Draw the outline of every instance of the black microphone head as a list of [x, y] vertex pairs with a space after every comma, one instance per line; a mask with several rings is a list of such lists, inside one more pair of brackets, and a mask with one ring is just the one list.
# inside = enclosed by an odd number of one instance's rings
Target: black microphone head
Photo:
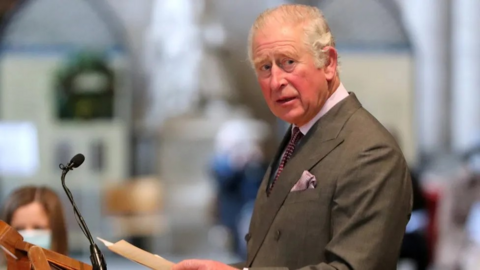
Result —
[[80, 154], [75, 155], [71, 160], [70, 163], [73, 168], [77, 168], [78, 167], [83, 163], [85, 159], [84, 155], [79, 153]]

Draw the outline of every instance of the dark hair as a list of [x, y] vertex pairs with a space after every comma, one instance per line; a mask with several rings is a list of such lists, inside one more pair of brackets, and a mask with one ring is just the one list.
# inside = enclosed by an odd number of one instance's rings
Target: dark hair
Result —
[[34, 202], [40, 203], [43, 207], [48, 217], [52, 234], [52, 242], [51, 249], [56, 252], [65, 255], [68, 253], [68, 239], [65, 220], [61, 202], [55, 191], [47, 187], [41, 186], [40, 187], [34, 186], [26, 186], [15, 190], [9, 195], [5, 201], [3, 206], [1, 219], [5, 221], [7, 224], [11, 224], [12, 218], [16, 210], [19, 208]]

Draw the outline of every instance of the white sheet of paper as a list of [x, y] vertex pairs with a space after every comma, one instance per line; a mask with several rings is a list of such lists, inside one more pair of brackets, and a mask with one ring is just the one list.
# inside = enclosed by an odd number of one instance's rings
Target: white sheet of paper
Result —
[[105, 244], [105, 246], [107, 246], [108, 247], [113, 245], [114, 244], [110, 242], [99, 237], [96, 238]]
[[112, 251], [130, 260], [150, 268], [158, 270], [170, 270], [174, 263], [169, 261], [165, 259], [160, 256], [152, 254], [133, 245], [123, 240], [121, 240], [115, 243], [110, 242], [101, 238], [97, 237], [97, 239], [103, 243]]

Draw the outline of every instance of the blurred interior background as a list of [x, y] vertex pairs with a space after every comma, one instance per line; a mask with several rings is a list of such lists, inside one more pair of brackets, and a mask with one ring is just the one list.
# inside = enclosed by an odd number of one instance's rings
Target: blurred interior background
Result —
[[[463, 269], [480, 269], [468, 268], [468, 254], [478, 254], [479, 232], [480, 219], [476, 206], [480, 200], [477, 159], [480, 143], [480, 0], [301, 0], [295, 1], [265, 0], [0, 0], [0, 202], [15, 188], [28, 184], [46, 185], [56, 190], [64, 201], [72, 256], [89, 263], [88, 243], [78, 227], [68, 200], [61, 187], [59, 163], [67, 163], [77, 152], [86, 155], [86, 162], [67, 176], [67, 183], [93, 235], [112, 241], [124, 239], [140, 247], [174, 261], [192, 257], [220, 260], [227, 263], [239, 261], [244, 255], [243, 239], [258, 183], [288, 125], [274, 117], [267, 108], [247, 59], [246, 48], [249, 28], [258, 14], [267, 8], [284, 3], [299, 3], [317, 6], [322, 10], [334, 34], [340, 55], [341, 79], [347, 90], [355, 92], [364, 106], [371, 112], [396, 136], [412, 169], [417, 186], [415, 216], [410, 226], [399, 265], [405, 269], [415, 269], [416, 264], [435, 266], [445, 250], [457, 250], [450, 260], [461, 260]], [[117, 269], [142, 268], [105, 250], [107, 261]], [[456, 201], [462, 199], [466, 218], [461, 223], [452, 217], [458, 212]], [[443, 202], [453, 202], [443, 208]]]

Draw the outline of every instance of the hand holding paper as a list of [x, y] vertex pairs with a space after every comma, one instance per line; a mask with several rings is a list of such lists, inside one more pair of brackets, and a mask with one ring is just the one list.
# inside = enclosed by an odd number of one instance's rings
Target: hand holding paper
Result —
[[224, 264], [220, 262], [208, 260], [185, 260], [175, 265], [174, 264], [171, 270], [239, 270], [228, 265]]

